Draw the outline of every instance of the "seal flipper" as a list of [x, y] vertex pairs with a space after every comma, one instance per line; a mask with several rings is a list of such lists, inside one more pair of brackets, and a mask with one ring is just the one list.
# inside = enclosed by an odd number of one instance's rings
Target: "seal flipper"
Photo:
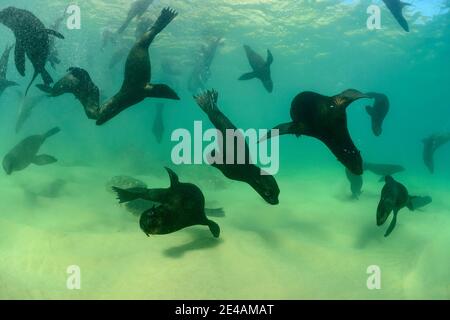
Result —
[[176, 92], [168, 86], [163, 84], [150, 84], [152, 85], [147, 85], [145, 89], [146, 95], [147, 97], [152, 98], [162, 98], [174, 100], [180, 100], [180, 99]]
[[255, 72], [248, 72], [250, 73], [246, 73], [241, 76], [238, 80], [242, 80], [241, 81], [245, 80], [249, 80], [257, 78], [257, 76]]
[[207, 220], [207, 223], [206, 223], [214, 237], [217, 238], [220, 236], [220, 228], [218, 224], [211, 220]]
[[59, 127], [54, 127], [56, 128], [53, 128], [46, 133], [44, 135], [44, 139], [47, 139], [56, 134], [60, 132], [61, 131]]
[[117, 194], [117, 198], [119, 201], [119, 203], [125, 203], [140, 199], [144, 199], [145, 196], [147, 192], [147, 188], [137, 188], [123, 189], [116, 187], [112, 187], [112, 190]]
[[54, 89], [50, 86], [45, 84], [39, 84], [37, 85], [36, 86], [36, 87], [45, 93], [50, 94], [48, 95], [52, 95], [52, 90]]
[[215, 208], [213, 209], [205, 208], [205, 213], [207, 216], [214, 217], [225, 217], [225, 212], [223, 208]]
[[397, 222], [397, 218], [398, 210], [395, 210], [393, 216], [392, 220], [384, 236], [384, 237], [388, 237], [391, 234], [395, 227]]
[[274, 59], [272, 54], [270, 50], [268, 48], [267, 53], [267, 65], [269, 66], [273, 63]]
[[179, 178], [175, 172], [169, 168], [167, 167], [165, 167], [165, 168], [168, 173], [170, 180], [170, 188], [172, 188], [179, 184]]
[[33, 164], [40, 166], [48, 165], [53, 163], [57, 162], [57, 159], [52, 156], [43, 154], [44, 155], [36, 155], [32, 161]]
[[50, 35], [54, 36], [60, 39], [65, 39], [65, 37], [60, 33], [54, 30], [50, 29], [46, 29], [46, 32]]
[[17, 41], [16, 40], [14, 55], [15, 53], [15, 62], [16, 68], [19, 73], [21, 76], [25, 76], [25, 49], [21, 42]]
[[[302, 134], [301, 129], [302, 126], [297, 124], [293, 122], [288, 122], [290, 123], [284, 123], [279, 125], [275, 127], [270, 131], [269, 130], [268, 134], [260, 139], [259, 142], [260, 143], [266, 140], [268, 140], [274, 137], [284, 135], [290, 134], [294, 134], [298, 137]], [[278, 130], [278, 134], [273, 134], [272, 131], [274, 130]]]
[[424, 207], [431, 203], [432, 203], [432, 198], [428, 196], [424, 197], [416, 196], [410, 196], [407, 206], [409, 210], [414, 211], [416, 210]]

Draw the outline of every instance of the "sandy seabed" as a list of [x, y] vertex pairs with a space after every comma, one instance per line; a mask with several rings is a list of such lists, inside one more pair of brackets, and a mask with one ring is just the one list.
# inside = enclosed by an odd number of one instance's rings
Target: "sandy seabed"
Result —
[[[179, 173], [181, 181], [197, 183], [203, 190], [210, 206], [224, 207], [226, 218], [211, 218], [221, 225], [221, 237], [215, 240], [206, 227], [192, 227], [171, 235], [146, 237], [139, 229], [137, 219], [117, 204], [113, 195], [106, 190], [105, 183], [118, 172], [86, 167], [65, 167], [57, 165], [44, 168], [34, 168], [0, 180], [1, 195], [0, 210], [0, 299], [407, 299], [450, 299], [450, 200], [448, 191], [436, 187], [420, 188], [425, 177], [399, 176], [412, 193], [433, 193], [434, 203], [422, 211], [415, 212], [401, 211], [397, 228], [387, 240], [383, 236], [385, 228], [375, 226], [375, 212], [382, 185], [375, 176], [366, 175], [363, 195], [359, 201], [350, 200], [344, 173], [339, 168], [284, 173], [277, 178], [281, 188], [280, 205], [275, 207], [265, 204], [253, 190], [241, 183], [227, 182], [218, 186], [186, 169]], [[81, 271], [81, 290], [67, 290], [67, 267], [78, 265]], [[368, 290], [366, 283], [368, 277], [367, 268], [377, 264], [381, 269], [381, 290]], [[67, 182], [59, 193], [41, 196], [38, 192], [53, 179], [62, 179]], [[136, 176], [151, 186], [166, 187], [169, 182], [161, 167], [161, 175]], [[212, 168], [206, 168], [213, 180], [223, 178]]]

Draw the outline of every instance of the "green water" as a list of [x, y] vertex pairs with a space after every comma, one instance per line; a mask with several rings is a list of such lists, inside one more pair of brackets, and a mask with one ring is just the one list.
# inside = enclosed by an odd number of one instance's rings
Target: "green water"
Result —
[[[153, 83], [170, 81], [182, 100], [178, 101], [148, 99], [125, 111], [101, 128], [87, 119], [80, 104], [70, 95], [44, 100], [35, 108], [19, 133], [15, 132], [16, 121], [33, 69], [28, 60], [26, 77], [22, 78], [16, 70], [11, 54], [7, 78], [21, 85], [7, 89], [0, 98], [0, 153], [2, 157], [23, 138], [59, 126], [62, 132], [47, 141], [40, 151], [57, 157], [58, 163], [47, 166], [31, 166], [10, 176], [0, 173], [0, 299], [98, 299], [102, 298], [157, 299], [450, 299], [450, 168], [450, 144], [435, 152], [435, 174], [429, 173], [422, 160], [422, 139], [434, 133], [450, 131], [450, 113], [447, 98], [450, 80], [449, 1], [410, 1], [414, 5], [404, 10], [412, 31], [404, 32], [381, 1], [209, 0], [159, 0], [149, 7], [148, 15], [155, 20], [163, 7], [170, 5], [180, 13], [150, 47]], [[312, 91], [331, 96], [350, 88], [384, 93], [389, 97], [391, 106], [380, 137], [373, 135], [366, 110], [367, 100], [356, 101], [347, 110], [350, 133], [365, 161], [403, 165], [407, 170], [395, 176], [412, 194], [433, 196], [433, 203], [419, 211], [401, 210], [396, 230], [387, 238], [383, 237], [387, 225], [377, 228], [375, 216], [382, 187], [378, 176], [365, 172], [363, 192], [359, 200], [353, 200], [343, 167], [321, 142], [307, 137], [284, 136], [280, 138], [280, 169], [276, 177], [280, 189], [279, 206], [268, 205], [249, 185], [228, 180], [215, 168], [205, 165], [173, 165], [171, 133], [180, 127], [193, 131], [194, 121], [202, 121], [205, 128], [213, 127], [187, 90], [187, 80], [196, 62], [199, 50], [212, 37], [223, 37], [223, 45], [218, 49], [206, 87], [219, 90], [219, 108], [240, 128], [269, 128], [290, 120], [289, 110], [292, 99], [301, 91]], [[202, 189], [208, 207], [224, 207], [225, 218], [213, 218], [221, 227], [221, 238], [214, 239], [206, 226], [191, 227], [170, 235], [146, 237], [139, 227], [138, 219], [119, 205], [107, 186], [112, 177], [122, 175], [138, 178], [154, 189], [167, 187], [170, 183], [163, 166], [168, 166], [177, 172], [181, 181], [194, 183]], [[67, 68], [74, 66], [85, 68], [100, 88], [103, 100], [114, 95], [121, 86], [126, 55], [110, 70], [110, 60], [123, 42], [134, 41], [136, 21], [132, 22], [117, 45], [110, 45], [101, 51], [102, 31], [106, 28], [117, 29], [125, 18], [130, 2], [90, 0], [81, 2], [81, 30], [60, 29], [66, 40], [56, 40], [61, 62], [56, 69], [47, 68], [55, 80], [63, 76]], [[243, 82], [236, 80], [245, 72], [251, 71], [242, 44], [247, 44], [264, 56], [269, 47], [274, 57], [272, 72], [274, 91], [269, 95], [258, 80]], [[33, 11], [48, 27], [61, 15], [68, 3], [61, 1], [0, 0], [0, 10], [11, 5]], [[152, 130], [157, 102], [164, 102], [165, 129], [161, 145], [155, 140]], [[367, 30], [367, 7], [373, 3], [381, 7], [382, 30]], [[67, 286], [69, 266], [78, 266], [81, 273], [81, 289], [71, 291]], [[381, 289], [369, 290], [367, 267], [377, 265], [381, 271]], [[0, 49], [15, 42], [13, 32], [0, 24]], [[169, 80], [160, 67], [165, 59], [181, 70], [181, 74]], [[34, 87], [29, 91], [29, 99], [42, 93]]]

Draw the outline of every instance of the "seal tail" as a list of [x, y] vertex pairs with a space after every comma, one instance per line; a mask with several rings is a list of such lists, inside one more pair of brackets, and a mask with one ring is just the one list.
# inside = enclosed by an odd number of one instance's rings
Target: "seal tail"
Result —
[[218, 238], [220, 235], [220, 228], [218, 224], [211, 220], [207, 220], [207, 224], [211, 232], [215, 238]]
[[62, 130], [58, 127], [56, 127], [50, 130], [46, 133], [44, 134], [44, 138], [47, 139], [55, 135], [61, 131]]
[[136, 200], [141, 199], [147, 190], [148, 189], [142, 188], [135, 188], [127, 189], [127, 190], [116, 187], [112, 187], [112, 190], [117, 194], [117, 198], [119, 201], [119, 203], [123, 203], [130, 202]]

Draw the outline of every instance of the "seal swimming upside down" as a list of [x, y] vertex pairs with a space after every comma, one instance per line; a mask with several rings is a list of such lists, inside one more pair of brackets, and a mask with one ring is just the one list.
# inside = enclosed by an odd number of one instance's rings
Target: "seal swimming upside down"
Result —
[[112, 189], [117, 193], [119, 202], [124, 203], [141, 199], [151, 201], [158, 203], [149, 210], [143, 213], [140, 218], [140, 226], [143, 232], [147, 235], [163, 235], [172, 233], [191, 226], [198, 225], [208, 226], [214, 237], [219, 237], [220, 233], [220, 228], [218, 224], [208, 219], [205, 213], [205, 199], [203, 193], [196, 185], [188, 183], [181, 183], [177, 175], [171, 169], [166, 168], [170, 178], [170, 187], [166, 189], [152, 189], [142, 188], [122, 189], [115, 187]]
[[[297, 137], [304, 135], [318, 139], [323, 142], [342, 164], [354, 174], [359, 175], [363, 175], [363, 161], [360, 152], [356, 147], [353, 142], [348, 129], [346, 109], [353, 102], [362, 98], [368, 98], [368, 96], [354, 89], [349, 89], [337, 95], [330, 97], [313, 92], [302, 92], [293, 99], [290, 112], [292, 122], [281, 124], [275, 127], [279, 131], [279, 135], [293, 134]], [[261, 140], [262, 141], [267, 138], [271, 138], [270, 132], [269, 135]]]
[[244, 47], [250, 64], [253, 70], [253, 71], [245, 74], [240, 77], [239, 80], [250, 80], [255, 78], [260, 79], [266, 89], [270, 94], [273, 90], [273, 82], [271, 76], [271, 72], [270, 68], [273, 62], [273, 56], [270, 50], [267, 50], [267, 59], [266, 61], [257, 53], [246, 44]]
[[42, 135], [34, 135], [26, 138], [13, 148], [3, 159], [3, 167], [5, 172], [10, 175], [14, 172], [24, 170], [31, 164], [33, 164], [41, 166], [51, 164], [58, 161], [52, 156], [44, 154], [38, 155], [39, 150], [48, 138], [60, 132], [60, 128], [56, 127]]
[[72, 67], [67, 70], [68, 73], [62, 78], [52, 87], [44, 85], [36, 85], [40, 90], [47, 93], [52, 97], [57, 97], [67, 93], [72, 93], [76, 99], [80, 101], [84, 108], [87, 118], [96, 120], [98, 116], [100, 100], [100, 93], [99, 89], [92, 80], [88, 72], [81, 68]]
[[434, 134], [427, 138], [423, 140], [424, 147], [423, 150], [423, 160], [430, 173], [434, 173], [435, 168], [434, 161], [434, 155], [437, 149], [450, 142], [450, 132], [445, 134]]
[[6, 79], [6, 74], [7, 72], [9, 59], [11, 50], [12, 50], [13, 46], [8, 46], [10, 47], [6, 47], [5, 51], [3, 53], [1, 58], [0, 59], [0, 98], [4, 92], [8, 87], [17, 86], [19, 85], [16, 82], [10, 81]]
[[44, 24], [34, 15], [30, 11], [19, 9], [12, 7], [8, 7], [0, 12], [0, 22], [12, 30], [16, 38], [15, 51], [15, 62], [17, 70], [22, 76], [25, 76], [25, 54], [29, 58], [34, 68], [34, 75], [26, 91], [25, 96], [36, 78], [40, 74], [45, 84], [48, 85], [54, 81], [45, 68], [46, 62], [48, 61], [50, 50], [50, 44], [49, 35], [64, 39], [63, 35], [56, 31], [45, 28]]
[[[248, 184], [269, 204], [276, 205], [279, 203], [279, 196], [280, 190], [274, 176], [267, 174], [263, 174], [261, 169], [252, 162], [248, 145], [243, 136], [244, 146], [245, 150], [239, 150], [239, 144], [236, 137], [234, 143], [233, 162], [231, 164], [224, 160], [228, 158], [228, 151], [227, 146], [228, 142], [223, 142], [219, 146], [223, 153], [213, 150], [209, 159], [216, 158], [222, 158], [222, 163], [213, 162], [212, 166], [218, 169], [228, 178], [232, 180], [244, 182]], [[220, 131], [223, 137], [227, 137], [227, 130], [233, 130], [238, 134], [239, 132], [234, 124], [222, 113], [217, 105], [218, 97], [218, 92], [213, 90], [194, 97], [197, 103], [206, 114], [218, 131]], [[245, 161], [241, 165], [238, 159], [240, 153], [245, 152]]]
[[409, 32], [409, 26], [407, 21], [403, 15], [403, 7], [412, 5], [410, 3], [406, 3], [400, 0], [383, 0], [383, 1], [388, 8], [390, 10], [394, 17], [401, 26], [406, 32]]
[[390, 108], [390, 105], [388, 97], [386, 95], [378, 93], [366, 93], [366, 95], [376, 100], [375, 101], [373, 106], [366, 106], [366, 110], [370, 117], [371, 117], [372, 129], [375, 136], [380, 136], [382, 133], [382, 127], [384, 120], [388, 113]]
[[431, 203], [432, 201], [431, 197], [426, 197], [410, 196], [406, 187], [402, 184], [396, 181], [390, 176], [386, 176], [385, 180], [385, 184], [382, 190], [381, 197], [377, 209], [377, 225], [380, 226], [384, 224], [393, 211], [394, 216], [385, 234], [385, 237], [389, 236], [395, 228], [397, 221], [397, 214], [402, 208], [406, 207], [411, 211], [421, 208]]
[[101, 106], [97, 125], [102, 125], [126, 109], [140, 102], [149, 97], [171, 99], [176, 100], [180, 99], [174, 90], [168, 86], [163, 84], [151, 84], [151, 67], [149, 53], [149, 47], [153, 40], [177, 15], [175, 11], [169, 8], [165, 8], [151, 29], [143, 35], [141, 39], [134, 45], [129, 54], [126, 62], [124, 79], [123, 84], [119, 92], [111, 99]]

